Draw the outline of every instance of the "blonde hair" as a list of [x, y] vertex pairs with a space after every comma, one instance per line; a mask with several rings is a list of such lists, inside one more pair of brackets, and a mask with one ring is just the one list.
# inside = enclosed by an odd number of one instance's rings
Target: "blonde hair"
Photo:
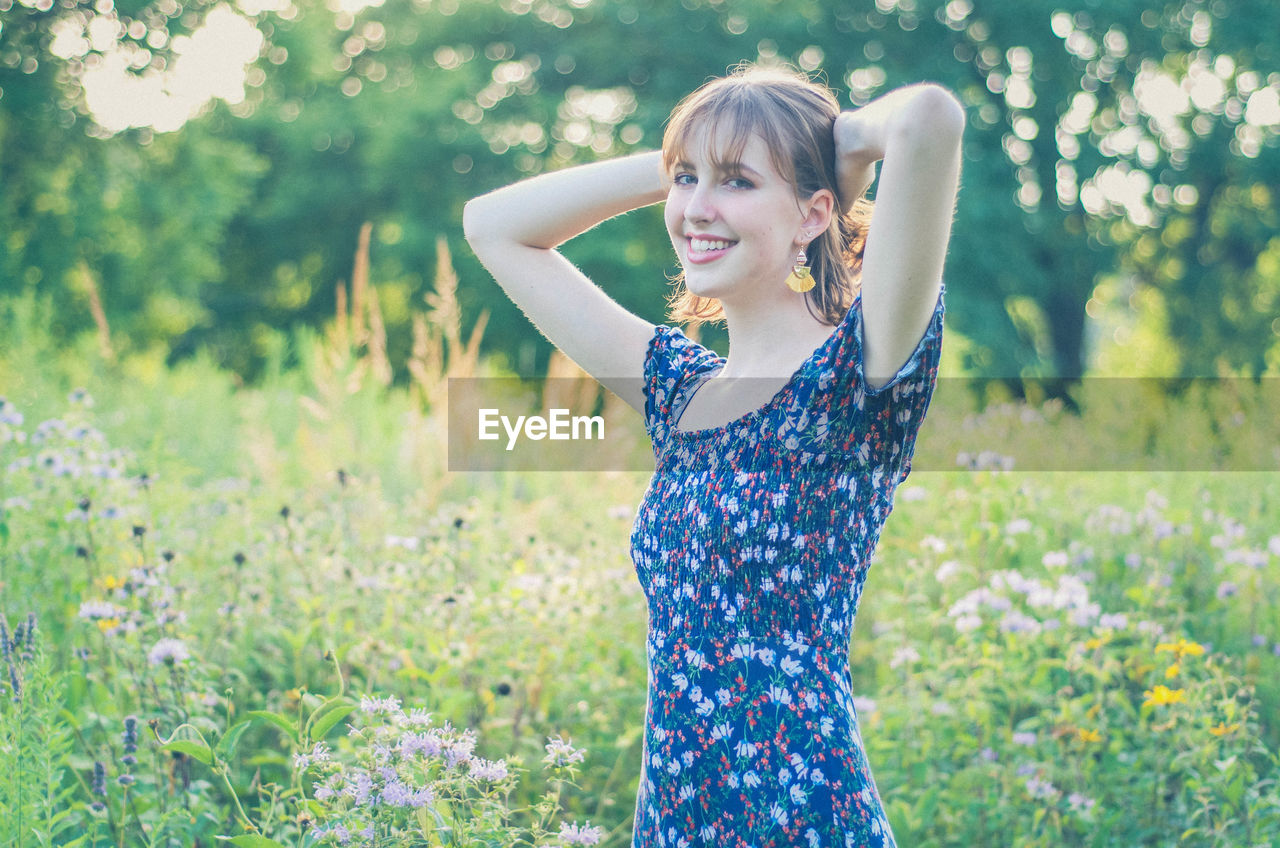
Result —
[[[831, 325], [839, 323], [853, 301], [858, 284], [872, 204], [864, 197], [856, 199], [846, 209], [838, 192], [833, 131], [840, 107], [832, 90], [789, 67], [742, 64], [728, 75], [705, 84], [681, 100], [669, 117], [662, 144], [663, 165], [669, 174], [677, 162], [689, 159], [687, 148], [697, 133], [705, 128], [719, 166], [737, 165], [751, 134], [759, 135], [765, 143], [776, 171], [795, 187], [797, 198], [806, 199], [822, 188], [830, 190], [837, 200], [831, 223], [806, 249], [816, 286], [804, 295], [812, 314]], [[668, 298], [669, 321], [695, 324], [725, 320], [722, 310], [716, 299], [696, 296], [685, 287], [682, 274], [674, 280], [678, 287]]]

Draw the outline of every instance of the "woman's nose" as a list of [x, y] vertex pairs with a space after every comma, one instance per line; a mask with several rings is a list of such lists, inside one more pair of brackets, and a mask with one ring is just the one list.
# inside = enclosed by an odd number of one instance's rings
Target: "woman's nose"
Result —
[[685, 209], [685, 218], [692, 222], [701, 222], [713, 220], [716, 214], [714, 204], [707, 188], [702, 182], [695, 186], [688, 199]]

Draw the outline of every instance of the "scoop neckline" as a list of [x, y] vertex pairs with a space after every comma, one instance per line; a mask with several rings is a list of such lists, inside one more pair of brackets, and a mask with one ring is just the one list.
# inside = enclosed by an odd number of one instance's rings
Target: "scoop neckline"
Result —
[[[849, 316], [857, 305], [856, 300], [849, 308], [844, 318], [827, 337], [796, 369], [781, 388], [764, 404], [716, 427], [702, 428], [690, 430], [680, 429], [678, 421], [672, 421], [670, 431], [678, 436], [688, 438], [703, 438], [718, 435], [731, 428], [738, 426], [764, 414], [778, 403], [782, 397], [790, 392], [802, 375], [833, 342], [847, 324]], [[697, 379], [682, 390], [680, 397], [684, 401], [679, 415], [682, 419], [693, 394], [717, 373], [723, 370], [727, 359], [703, 347], [713, 354], [716, 366], [700, 374]]]

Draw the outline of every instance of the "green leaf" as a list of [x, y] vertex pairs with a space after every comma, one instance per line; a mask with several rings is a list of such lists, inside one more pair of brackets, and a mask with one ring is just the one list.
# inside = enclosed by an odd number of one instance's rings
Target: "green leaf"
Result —
[[214, 753], [196, 727], [190, 724], [183, 724], [178, 726], [160, 748], [160, 750], [175, 750], [188, 755], [212, 767], [214, 760]]
[[194, 758], [207, 765], [212, 766], [214, 757], [213, 752], [206, 744], [190, 740], [178, 740], [164, 744], [159, 749], [163, 751], [178, 751]]
[[300, 735], [297, 727], [284, 716], [278, 713], [260, 710], [254, 710], [247, 713], [250, 718], [265, 721], [274, 725], [285, 732], [295, 743], [300, 741]]
[[234, 837], [230, 837], [219, 835], [215, 837], [216, 839], [229, 842], [240, 848], [287, 848], [280, 843], [259, 834], [247, 834]]
[[324, 738], [331, 729], [356, 709], [356, 705], [346, 704], [337, 707], [324, 714], [323, 718], [317, 721], [311, 731], [311, 738], [317, 741]]
[[251, 724], [251, 720], [246, 718], [228, 730], [219, 741], [215, 749], [217, 756], [225, 760], [230, 760], [233, 756], [240, 739]]

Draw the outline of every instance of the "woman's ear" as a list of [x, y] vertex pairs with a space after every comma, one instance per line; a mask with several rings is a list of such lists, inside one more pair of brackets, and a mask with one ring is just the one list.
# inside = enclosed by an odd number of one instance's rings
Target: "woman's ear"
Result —
[[[830, 225], [835, 209], [835, 196], [829, 189], [819, 189], [805, 201], [801, 205], [801, 210], [804, 215], [800, 230], [804, 232], [820, 233], [825, 231]], [[805, 240], [797, 239], [797, 244], [806, 244]]]

